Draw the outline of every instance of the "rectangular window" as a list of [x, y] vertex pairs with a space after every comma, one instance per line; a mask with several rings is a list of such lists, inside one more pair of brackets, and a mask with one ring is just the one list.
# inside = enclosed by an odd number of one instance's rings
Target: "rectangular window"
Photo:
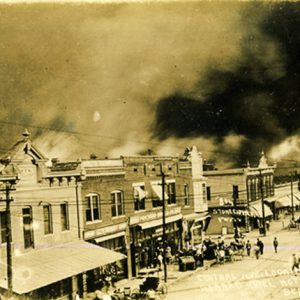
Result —
[[239, 197], [239, 189], [238, 185], [233, 185], [233, 199], [234, 205], [238, 205], [237, 204]]
[[66, 203], [62, 203], [64, 204], [60, 204], [61, 223], [61, 229], [62, 231], [69, 230], [69, 221], [68, 204]]
[[123, 193], [120, 191], [115, 191], [111, 193], [111, 205], [112, 217], [114, 217], [124, 215], [124, 204]]
[[189, 198], [189, 188], [188, 184], [185, 184], [184, 187], [184, 204], [185, 206], [189, 206], [190, 205]]
[[44, 205], [43, 207], [44, 225], [44, 234], [48, 234], [53, 233], [52, 222], [52, 217], [51, 206], [49, 205]]
[[1, 211], [0, 214], [0, 218], [1, 234], [1, 243], [6, 243], [6, 226], [7, 222], [6, 213], [5, 211]]
[[204, 183], [203, 182], [202, 187], [203, 199], [203, 203], [206, 203], [207, 201], [206, 188], [206, 184]]
[[207, 200], [210, 201], [211, 199], [211, 187], [209, 186], [206, 187]]
[[168, 200], [168, 204], [176, 204], [176, 191], [175, 182], [171, 182], [167, 184], [167, 190]]
[[87, 222], [91, 222], [101, 220], [100, 200], [100, 198], [98, 194], [90, 194], [85, 197], [86, 205], [86, 220]]
[[33, 234], [32, 217], [32, 211], [31, 207], [27, 207], [22, 209], [23, 225], [24, 243], [24, 248], [34, 248], [34, 238]]
[[134, 203], [134, 207], [135, 211], [144, 210], [145, 210], [145, 202], [146, 196], [145, 187], [142, 185], [138, 185], [140, 186], [134, 186], [133, 191]]

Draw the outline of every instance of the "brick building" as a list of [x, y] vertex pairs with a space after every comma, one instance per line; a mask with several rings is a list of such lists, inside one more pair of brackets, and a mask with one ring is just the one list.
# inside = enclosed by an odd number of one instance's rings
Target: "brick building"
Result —
[[[1, 255], [0, 282], [0, 288], [3, 293], [10, 288], [17, 298], [28, 299], [70, 299], [78, 289], [83, 294], [86, 290], [86, 273], [94, 269], [124, 257], [115, 252], [84, 242], [81, 237], [80, 223], [83, 223], [79, 208], [81, 196], [80, 181], [84, 177], [78, 166], [67, 169], [54, 168], [50, 170], [45, 163], [49, 160], [41, 152], [32, 145], [27, 132], [25, 132], [23, 139], [16, 143], [12, 149], [1, 158], [0, 171], [0, 182], [2, 187], [11, 189], [11, 183], [15, 183], [14, 190], [9, 191], [13, 199], [10, 204], [10, 212], [7, 208], [4, 200], [0, 202]], [[8, 223], [11, 224], [12, 247], [11, 256], [7, 254], [6, 236]], [[7, 257], [11, 257], [12, 265], [12, 276], [8, 274]], [[2, 188], [2, 199], [7, 198]]]
[[209, 198], [209, 211], [212, 217], [208, 232], [210, 234], [233, 233], [234, 227], [234, 223], [244, 231], [249, 230], [249, 226], [257, 228], [260, 224], [262, 218], [261, 183], [263, 192], [265, 218], [272, 218], [274, 212], [270, 203], [275, 202], [274, 193], [274, 175], [275, 165], [268, 165], [263, 153], [257, 167], [250, 167], [250, 164], [245, 168], [221, 170], [204, 171], [204, 175], [207, 179]]
[[[207, 213], [206, 184], [202, 169], [202, 157], [194, 146], [184, 157], [178, 157], [147, 155], [122, 157], [118, 159], [94, 159], [82, 160], [80, 164], [85, 176], [81, 186], [83, 225], [83, 236], [86, 241], [123, 253], [127, 255], [127, 265], [119, 265], [121, 275], [136, 276], [140, 269], [154, 264], [156, 260], [155, 254], [162, 241], [162, 201], [165, 197], [166, 211], [166, 230], [167, 242], [172, 248], [173, 253], [187, 244], [196, 244], [200, 242], [208, 223], [209, 217]], [[165, 185], [165, 193], [163, 198], [161, 171], [166, 174]], [[100, 275], [95, 273], [91, 281], [97, 281]]]

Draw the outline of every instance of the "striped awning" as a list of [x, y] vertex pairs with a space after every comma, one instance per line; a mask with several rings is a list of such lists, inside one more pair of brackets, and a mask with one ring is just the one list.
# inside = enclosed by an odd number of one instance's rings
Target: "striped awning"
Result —
[[[259, 218], [262, 218], [263, 216], [262, 209], [262, 205], [261, 203], [258, 203], [254, 204], [250, 204], [250, 212], [251, 212], [253, 216], [255, 216]], [[271, 210], [268, 206], [264, 204], [264, 209], [265, 217], [272, 216], [273, 214]]]

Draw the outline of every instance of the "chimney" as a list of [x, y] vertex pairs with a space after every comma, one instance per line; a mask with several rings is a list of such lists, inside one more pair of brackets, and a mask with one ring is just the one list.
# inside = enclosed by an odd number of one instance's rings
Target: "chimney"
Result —
[[56, 164], [60, 161], [59, 160], [58, 158], [52, 158], [51, 162], [53, 163], [51, 164]]

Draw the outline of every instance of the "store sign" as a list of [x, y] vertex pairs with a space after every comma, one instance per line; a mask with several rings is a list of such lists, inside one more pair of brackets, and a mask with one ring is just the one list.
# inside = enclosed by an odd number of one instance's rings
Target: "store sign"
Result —
[[[151, 212], [147, 212], [147, 214], [131, 216], [130, 219], [130, 225], [134, 225], [137, 224], [162, 218], [162, 211], [155, 211]], [[174, 215], [181, 213], [181, 208], [179, 207], [175, 207], [167, 210], [166, 211], [166, 217]]]
[[90, 239], [96, 237], [102, 236], [110, 234], [117, 232], [124, 231], [126, 230], [126, 223], [120, 223], [122, 224], [118, 224], [101, 228], [94, 230], [84, 232], [84, 239]]
[[244, 210], [231, 208], [226, 208], [228, 209], [222, 208], [216, 208], [212, 209], [212, 214], [225, 215], [229, 215], [233, 216], [237, 215], [242, 216], [250, 216], [250, 212], [248, 210]]

